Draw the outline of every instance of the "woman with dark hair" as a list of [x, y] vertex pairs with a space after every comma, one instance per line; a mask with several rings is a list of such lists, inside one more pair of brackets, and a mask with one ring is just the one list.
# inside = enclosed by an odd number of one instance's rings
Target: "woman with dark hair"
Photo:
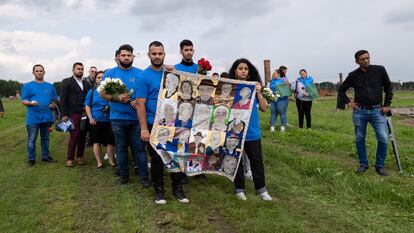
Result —
[[97, 168], [99, 169], [104, 167], [103, 162], [101, 158], [101, 145], [107, 146], [107, 152], [109, 159], [109, 165], [113, 167], [116, 165], [114, 160], [114, 154], [115, 142], [111, 127], [109, 116], [109, 102], [100, 97], [97, 89], [102, 79], [104, 72], [99, 70], [94, 81], [93, 88], [89, 90], [85, 99], [85, 110], [88, 117], [91, 128], [91, 136], [93, 143], [93, 151], [95, 158], [97, 162]]
[[[254, 102], [249, 125], [247, 131], [244, 147], [245, 152], [250, 162], [256, 192], [262, 200], [269, 201], [273, 199], [268, 193], [265, 184], [265, 175], [262, 157], [261, 138], [261, 130], [258, 110], [265, 112], [267, 107], [267, 102], [261, 93], [261, 88], [262, 88], [260, 76], [255, 66], [250, 63], [247, 59], [241, 58], [234, 62], [229, 72], [230, 79], [235, 79], [239, 80], [256, 82], [256, 95], [254, 98]], [[239, 166], [236, 175], [234, 182], [235, 184], [235, 193], [238, 198], [242, 200], [246, 200], [243, 166]]]
[[281, 76], [282, 72], [285, 76], [285, 74], [282, 69], [276, 69], [272, 75], [272, 79], [269, 83], [269, 87], [275, 95], [277, 92], [280, 96], [276, 101], [272, 101], [270, 104], [271, 116], [271, 132], [274, 132], [278, 115], [280, 115], [281, 119], [281, 124], [280, 131], [283, 132], [286, 130], [287, 121], [286, 110], [287, 112], [288, 102], [288, 95], [285, 94], [287, 93], [282, 93], [280, 86], [284, 85], [284, 87], [288, 88], [289, 93], [291, 93], [290, 91], [289, 82], [287, 78]]
[[291, 87], [294, 92], [294, 93], [296, 100], [296, 104], [298, 112], [299, 124], [299, 128], [303, 128], [304, 118], [305, 116], [306, 118], [306, 124], [307, 128], [311, 128], [311, 116], [312, 98], [309, 94], [307, 90], [307, 87], [313, 84], [313, 79], [312, 77], [307, 75], [307, 71], [305, 69], [301, 69], [299, 72], [300, 76], [291, 86]]

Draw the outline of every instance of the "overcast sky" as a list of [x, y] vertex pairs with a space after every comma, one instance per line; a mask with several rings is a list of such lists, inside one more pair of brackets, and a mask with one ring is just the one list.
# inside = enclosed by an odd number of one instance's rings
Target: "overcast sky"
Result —
[[340, 1], [318, 0], [185, 0], [119, 0], [65, 0], [61, 1], [41, 0], [0, 0], [0, 79], [12, 79], [25, 82], [33, 79], [31, 68], [36, 63], [42, 63], [46, 69], [46, 80], [51, 82], [58, 81], [71, 75], [72, 63], [79, 61], [83, 62], [87, 71], [88, 67], [94, 65], [101, 69], [109, 68], [115, 65], [113, 58], [115, 50], [122, 44], [128, 43], [133, 46], [137, 55], [134, 65], [144, 70], [150, 63], [146, 54], [148, 44], [155, 39], [164, 43], [167, 54], [166, 64], [177, 64], [181, 59], [179, 53], [179, 42], [183, 39], [191, 39], [195, 46], [195, 61], [203, 57], [209, 59], [213, 66], [213, 71], [220, 72], [228, 70], [234, 60], [241, 57], [249, 58], [263, 75], [263, 59], [271, 59], [272, 70], [281, 65], [288, 66], [288, 76], [292, 82], [297, 76], [299, 69], [305, 68], [317, 82], [328, 81], [337, 81], [339, 72], [348, 73], [357, 67], [353, 57], [356, 50], [365, 49], [370, 51], [372, 64], [380, 64], [386, 67], [392, 81], [414, 81], [414, 75], [410, 68], [414, 61], [414, 0], [356, 0]]

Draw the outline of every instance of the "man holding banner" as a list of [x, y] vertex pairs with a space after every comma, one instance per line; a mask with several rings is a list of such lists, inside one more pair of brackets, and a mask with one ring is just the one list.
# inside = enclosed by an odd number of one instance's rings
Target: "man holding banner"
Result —
[[[148, 56], [152, 64], [139, 75], [138, 79], [139, 87], [137, 84], [135, 91], [135, 95], [137, 102], [137, 113], [140, 125], [141, 125], [141, 139], [147, 142], [147, 146], [148, 152], [151, 158], [151, 173], [153, 184], [155, 191], [155, 204], [165, 204], [166, 202], [164, 194], [164, 183], [163, 179], [164, 165], [163, 160], [149, 143], [150, 133], [154, 124], [154, 120], [157, 108], [157, 104], [163, 72], [165, 53], [163, 44], [158, 41], [150, 42]], [[181, 178], [178, 172], [170, 173], [172, 182], [173, 195], [174, 195], [180, 203], [187, 203], [190, 201], [185, 196], [181, 182]]]

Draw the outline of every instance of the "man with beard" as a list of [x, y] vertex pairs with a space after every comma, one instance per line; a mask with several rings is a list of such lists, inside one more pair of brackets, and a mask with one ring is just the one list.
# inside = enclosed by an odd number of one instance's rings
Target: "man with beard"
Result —
[[51, 109], [53, 106], [52, 100], [57, 100], [58, 98], [56, 91], [53, 85], [44, 81], [44, 76], [45, 72], [44, 68], [40, 63], [33, 66], [33, 74], [36, 80], [24, 84], [22, 88], [22, 95], [21, 97], [23, 105], [27, 106], [26, 119], [26, 126], [28, 134], [27, 146], [28, 150], [28, 166], [34, 166], [36, 158], [36, 139], [40, 129], [42, 156], [42, 161], [47, 162], [58, 162], [49, 155], [49, 136], [48, 127], [52, 124], [53, 120]]
[[[137, 113], [141, 127], [141, 139], [147, 142], [147, 146], [148, 152], [151, 158], [151, 174], [154, 185], [155, 193], [155, 204], [165, 204], [166, 202], [164, 195], [163, 167], [163, 163], [161, 158], [149, 143], [150, 133], [149, 133], [153, 127], [157, 104], [163, 72], [163, 65], [165, 56], [164, 47], [162, 43], [158, 41], [150, 42], [148, 55], [152, 64], [140, 74], [135, 91], [137, 106]], [[187, 203], [189, 202], [184, 193], [182, 185], [180, 181], [180, 173], [170, 173], [172, 182], [173, 195], [182, 203]]]
[[83, 78], [84, 67], [82, 63], [78, 62], [73, 64], [72, 76], [63, 80], [61, 85], [60, 96], [61, 103], [62, 107], [62, 121], [66, 122], [69, 118], [74, 126], [74, 130], [70, 131], [70, 138], [68, 144], [67, 152], [67, 156], [66, 167], [74, 167], [75, 152], [76, 150], [76, 160], [79, 165], [84, 165], [85, 161], [83, 157], [84, 154], [86, 131], [80, 131], [80, 123], [82, 115], [84, 112], [84, 104], [85, 98], [87, 93], [90, 88], [89, 83], [85, 80]]
[[[110, 116], [111, 124], [115, 139], [116, 147], [116, 156], [119, 168], [119, 184], [128, 184], [129, 179], [128, 147], [131, 147], [137, 168], [139, 179], [143, 187], [147, 188], [152, 184], [148, 177], [148, 172], [147, 157], [145, 151], [145, 145], [139, 137], [141, 130], [136, 113], [134, 104], [131, 101], [131, 93], [125, 93], [115, 96], [109, 95], [105, 93], [101, 94], [102, 97], [110, 101]], [[132, 66], [134, 58], [132, 46], [125, 44], [119, 47], [117, 59], [119, 65], [106, 71], [103, 78], [119, 78], [126, 86], [129, 91], [132, 92], [133, 88], [138, 84], [137, 79], [142, 70]]]
[[180, 52], [182, 56], [182, 60], [181, 63], [175, 65], [174, 68], [177, 70], [192, 73], [197, 73], [198, 68], [198, 64], [193, 63], [193, 57], [194, 53], [193, 44], [190, 40], [184, 39], [180, 44]]

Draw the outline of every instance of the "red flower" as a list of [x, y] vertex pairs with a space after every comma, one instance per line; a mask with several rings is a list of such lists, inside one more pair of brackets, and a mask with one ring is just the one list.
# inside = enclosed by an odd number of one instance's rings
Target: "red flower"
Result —
[[209, 72], [212, 68], [212, 67], [209, 61], [203, 58], [201, 58], [198, 62], [199, 67], [198, 68], [198, 73], [203, 74], [205, 75], [208, 70]]

